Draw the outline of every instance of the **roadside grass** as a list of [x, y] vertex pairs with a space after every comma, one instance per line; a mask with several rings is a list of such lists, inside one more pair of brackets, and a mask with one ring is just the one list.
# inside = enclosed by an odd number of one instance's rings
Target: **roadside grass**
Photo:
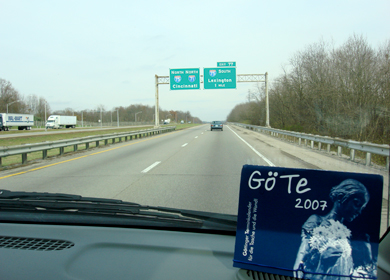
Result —
[[71, 139], [97, 135], [101, 135], [133, 131], [148, 129], [152, 128], [150, 126], [148, 127], [125, 128], [117, 129], [102, 130], [94, 131], [87, 131], [79, 132], [75, 131], [75, 132], [62, 133], [43, 135], [32, 135], [21, 137], [14, 137], [2, 139], [0, 137], [0, 146], [11, 146], [37, 143], [49, 141], [49, 142], [53, 141]]
[[[2, 159], [2, 165], [0, 168], [0, 170], [2, 170], [14, 167], [20, 166], [21, 162], [22, 164], [22, 159], [21, 155], [12, 155], [14, 156], [9, 156]], [[70, 155], [75, 153], [82, 152], [87, 150], [85, 144], [80, 144], [82, 145], [78, 145], [78, 149], [75, 152], [73, 146], [65, 147], [64, 150], [64, 155]], [[27, 154], [27, 164], [30, 164], [34, 162], [34, 161], [38, 161], [42, 160], [43, 153], [41, 152], [33, 152]], [[55, 158], [59, 156], [59, 150], [57, 147], [56, 149], [52, 149], [47, 151], [47, 159], [50, 159]], [[92, 141], [89, 145], [89, 149], [88, 150], [92, 148], [96, 148], [96, 143]], [[98, 145], [104, 145], [104, 141], [100, 141]], [[112, 144], [112, 139], [111, 141], [110, 139], [108, 144]]]
[[38, 130], [34, 127], [33, 129], [29, 130], [14, 130], [4, 131], [0, 130], [0, 135], [7, 134], [7, 135], [10, 134], [17, 134], [29, 132], [30, 133], [42, 132], [42, 129]]
[[[43, 127], [37, 127], [33, 126], [31, 130], [22, 130], [12, 129], [8, 131], [0, 131], [0, 135], [5, 134], [13, 134], [30, 133], [34, 134], [35, 133], [40, 133], [44, 131], [46, 129]], [[58, 129], [47, 129], [48, 133], [52, 132], [63, 131], [69, 133], [74, 133], [78, 132], [79, 129], [85, 130], [100, 129], [100, 126], [93, 126], [83, 127], [78, 126], [74, 129], [72, 128], [56, 130]], [[118, 128], [115, 126], [103, 126], [101, 130], [108, 130], [125, 129], [124, 127], [120, 128]], [[152, 125], [148, 125], [150, 126], [144, 126], [142, 127], [147, 127], [149, 128], [154, 126]]]
[[193, 127], [201, 125], [202, 124], [196, 124], [198, 123], [192, 124], [194, 123], [188, 124], [177, 124], [173, 123], [175, 124], [162, 125], [165, 126], [170, 126], [174, 125], [176, 126], [176, 130], [180, 130]]

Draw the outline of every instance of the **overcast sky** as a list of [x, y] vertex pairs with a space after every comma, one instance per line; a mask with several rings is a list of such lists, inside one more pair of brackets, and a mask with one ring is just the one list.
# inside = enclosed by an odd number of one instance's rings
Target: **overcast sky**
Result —
[[[352, 1], [290, 1], [227, 1], [168, 1], [121, 1], [117, 0], [103, 1], [94, 0], [82, 1], [0, 0], [0, 78], [10, 81], [19, 92], [26, 97], [31, 94], [44, 97], [54, 111], [69, 107], [75, 110], [94, 109], [102, 103], [108, 111], [117, 106], [128, 106], [132, 104], [143, 104], [153, 106], [155, 102], [155, 75], [168, 76], [170, 68], [201, 68], [215, 67], [217, 62], [236, 61], [238, 74], [263, 74], [268, 71], [270, 82], [282, 73], [282, 66], [287, 64], [292, 55], [313, 43], [318, 43], [321, 39], [339, 46], [354, 34], [363, 35], [374, 48], [390, 39], [390, 0]], [[191, 90], [169, 91], [169, 85], [159, 85], [160, 107], [165, 110], [177, 110], [188, 111], [205, 121], [224, 120], [235, 105], [246, 101], [247, 90], [254, 87], [254, 83], [237, 83], [237, 89], [223, 90]]]

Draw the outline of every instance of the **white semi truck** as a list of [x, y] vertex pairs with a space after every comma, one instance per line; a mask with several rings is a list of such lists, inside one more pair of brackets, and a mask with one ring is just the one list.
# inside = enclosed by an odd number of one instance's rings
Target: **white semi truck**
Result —
[[34, 124], [34, 115], [26, 114], [5, 113], [0, 113], [0, 130], [7, 131], [12, 127], [16, 126], [17, 128], [18, 126], [18, 130], [30, 130], [31, 128]]
[[54, 115], [50, 115], [46, 123], [46, 128], [58, 129], [63, 128], [75, 128], [77, 123], [77, 117], [75, 116], [68, 116]]

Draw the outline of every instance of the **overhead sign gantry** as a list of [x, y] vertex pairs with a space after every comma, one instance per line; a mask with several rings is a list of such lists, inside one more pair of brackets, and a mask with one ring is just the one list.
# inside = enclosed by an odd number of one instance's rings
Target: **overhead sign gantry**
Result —
[[161, 76], [155, 75], [155, 126], [159, 127], [159, 102], [158, 85], [163, 84], [170, 84], [170, 90], [200, 90], [200, 83], [204, 84], [203, 88], [206, 90], [211, 89], [236, 89], [236, 82], [265, 82], [266, 108], [266, 126], [270, 128], [269, 119], [268, 83], [268, 73], [262, 74], [236, 74], [236, 62], [218, 62], [216, 68], [203, 68], [203, 75], [200, 75], [200, 68], [188, 68], [170, 69], [170, 76]]

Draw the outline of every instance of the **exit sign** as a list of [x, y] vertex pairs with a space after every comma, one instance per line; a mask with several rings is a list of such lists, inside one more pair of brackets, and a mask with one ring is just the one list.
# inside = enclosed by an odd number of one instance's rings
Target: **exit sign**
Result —
[[236, 67], [236, 62], [217, 62], [217, 67]]
[[234, 67], [218, 67], [216, 68], [204, 68], [204, 89], [235, 89], [236, 87], [236, 68]]

